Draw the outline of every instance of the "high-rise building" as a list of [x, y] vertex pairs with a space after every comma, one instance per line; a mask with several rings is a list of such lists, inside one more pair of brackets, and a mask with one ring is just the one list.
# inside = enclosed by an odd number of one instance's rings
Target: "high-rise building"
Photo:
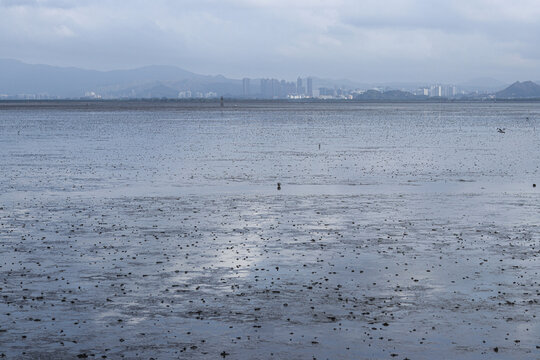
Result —
[[276, 99], [280, 97], [281, 90], [281, 86], [280, 81], [276, 79], [272, 79], [272, 98]]
[[242, 82], [243, 84], [243, 95], [244, 97], [248, 97], [250, 94], [250, 79], [248, 78], [244, 78]]
[[442, 86], [440, 85], [432, 85], [430, 89], [430, 92], [429, 96], [432, 97], [442, 97], [443, 95], [442, 90]]
[[288, 82], [284, 80], [280, 80], [274, 78], [270, 79], [261, 79], [260, 86], [260, 94], [261, 98], [270, 99], [281, 99], [296, 95], [297, 93], [297, 85], [293, 82]]
[[297, 94], [299, 95], [303, 95], [305, 91], [302, 83], [302, 80], [299, 76], [297, 79]]
[[288, 94], [287, 91], [287, 83], [285, 80], [281, 80], [280, 83], [280, 89], [278, 97], [281, 98], [286, 98]]
[[296, 94], [297, 88], [296, 89], [296, 84], [293, 82], [289, 82], [283, 81], [282, 86], [282, 90], [283, 96], [281, 97], [285, 98], [289, 96], [289, 95], [293, 95]]
[[267, 98], [271, 97], [272, 91], [271, 87], [271, 83], [270, 79], [261, 79], [260, 86], [260, 91], [261, 95], [263, 98]]
[[307, 94], [309, 97], [313, 97], [313, 90], [312, 79], [313, 78], [309, 77], [307, 79]]

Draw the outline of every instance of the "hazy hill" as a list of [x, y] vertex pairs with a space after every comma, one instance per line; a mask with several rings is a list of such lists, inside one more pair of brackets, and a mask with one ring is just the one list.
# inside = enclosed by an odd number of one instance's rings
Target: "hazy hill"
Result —
[[537, 84], [531, 81], [527, 81], [521, 82], [518, 81], [501, 91], [500, 91], [495, 94], [497, 98], [540, 98], [540, 85]]
[[[35, 65], [13, 60], [0, 59], [0, 94], [14, 95], [21, 94], [46, 94], [50, 96], [68, 97], [82, 97], [87, 92], [93, 91], [106, 97], [116, 97], [125, 95], [131, 97], [176, 97], [179, 91], [196, 88], [200, 92], [216, 91], [214, 85], [221, 90], [221, 94], [237, 95], [241, 93], [241, 81], [228, 79], [222, 76], [208, 76], [196, 74], [173, 66], [150, 66], [128, 70], [101, 71], [80, 69], [71, 67], [60, 67], [45, 65]], [[192, 88], [187, 88], [188, 84]]]

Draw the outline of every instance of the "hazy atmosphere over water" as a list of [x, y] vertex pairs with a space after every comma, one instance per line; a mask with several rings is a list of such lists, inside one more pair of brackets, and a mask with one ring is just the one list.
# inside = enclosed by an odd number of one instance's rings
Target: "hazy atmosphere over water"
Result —
[[540, 60], [537, 38], [540, 28], [540, 7], [537, 1], [470, 0], [466, 1], [432, 1], [422, 0], [358, 1], [350, 0], [328, 1], [311, 0], [289, 1], [280, 0], [232, 1], [205, 0], [187, 1], [158, 0], [150, 2], [140, 1], [0, 0], [0, 58], [11, 58], [28, 62], [106, 70], [135, 67], [152, 64], [175, 65], [198, 73], [221, 74], [231, 77], [283, 77], [291, 79], [299, 75], [313, 75], [362, 81], [427, 81], [458, 82], [480, 77], [491, 77], [508, 82], [519, 80], [538, 80]]

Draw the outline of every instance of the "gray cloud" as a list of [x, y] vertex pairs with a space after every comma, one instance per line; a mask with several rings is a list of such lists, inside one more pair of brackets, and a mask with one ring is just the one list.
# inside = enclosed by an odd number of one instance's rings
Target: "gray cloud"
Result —
[[54, 8], [62, 8], [64, 9], [69, 8], [73, 8], [79, 6], [82, 2], [78, 2], [70, 0], [0, 0], [0, 7], [31, 7]]
[[197, 72], [235, 76], [269, 76], [293, 78], [300, 74], [350, 78], [361, 81], [461, 81], [469, 78], [489, 76], [508, 81], [519, 79], [539, 79], [540, 53], [536, 44], [540, 33], [540, 8], [535, 1], [470, 0], [466, 1], [388, 0], [384, 2], [372, 0], [356, 1], [286, 0], [190, 0], [184, 1], [162, 0], [148, 1], [93, 0], [0, 0], [0, 57], [20, 59], [29, 62], [103, 69], [122, 68], [153, 64], [175, 65]]

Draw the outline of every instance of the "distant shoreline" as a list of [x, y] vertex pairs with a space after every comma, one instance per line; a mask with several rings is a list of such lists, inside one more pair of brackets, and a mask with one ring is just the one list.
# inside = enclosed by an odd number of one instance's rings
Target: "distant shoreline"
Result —
[[[0, 100], [0, 110], [4, 109], [21, 108], [45, 108], [61, 106], [62, 107], [97, 107], [95, 108], [106, 107], [112, 104], [131, 107], [144, 106], [142, 107], [160, 105], [166, 107], [173, 107], [177, 105], [184, 107], [200, 107], [200, 106], [221, 108], [220, 103], [220, 99], [65, 99], [11, 100]], [[254, 99], [224, 98], [224, 109], [242, 105], [284, 104], [283, 105], [315, 104], [319, 105], [324, 104], [428, 104], [440, 103], [442, 104], [491, 103], [536, 103], [540, 102], [540, 98], [491, 99], [404, 99], [374, 99], [370, 100], [364, 99]]]

